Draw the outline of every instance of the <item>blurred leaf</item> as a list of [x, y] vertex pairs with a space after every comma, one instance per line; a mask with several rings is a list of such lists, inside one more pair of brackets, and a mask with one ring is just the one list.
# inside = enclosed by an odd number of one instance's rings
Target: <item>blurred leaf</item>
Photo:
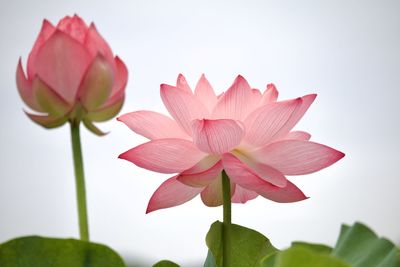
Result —
[[342, 259], [350, 263], [355, 267], [400, 267], [400, 258], [397, 247], [390, 241], [384, 238], [380, 238], [371, 230], [366, 226], [360, 223], [356, 223], [351, 227], [343, 224], [340, 234], [340, 236], [334, 249], [333, 250], [332, 255]]
[[0, 266], [3, 267], [111, 267], [125, 267], [124, 262], [118, 254], [106, 246], [89, 242], [72, 239], [67, 239], [47, 238], [36, 236], [29, 236], [11, 240], [5, 243], [0, 246]]
[[209, 249], [208, 252], [206, 260], [203, 266], [204, 267], [217, 267], [214, 256], [213, 255], [211, 251]]
[[296, 242], [292, 242], [292, 247], [301, 247], [306, 248], [315, 252], [321, 253], [324, 254], [329, 254], [331, 253], [333, 249], [330, 247], [326, 245], [320, 244], [309, 243], [297, 241]]
[[343, 267], [400, 267], [400, 254], [398, 249], [393, 243], [386, 239], [382, 238], [378, 238], [376, 234], [366, 226], [360, 223], [356, 223], [352, 226], [343, 225], [337, 242], [333, 249], [323, 245], [311, 244], [300, 242], [294, 242], [291, 248], [268, 256], [263, 259], [260, 264], [261, 267], [328, 267], [332, 266]]
[[153, 265], [153, 267], [179, 267], [179, 265], [175, 263], [168, 260], [163, 260]]
[[352, 267], [350, 265], [337, 258], [325, 253], [319, 253], [308, 248], [301, 246], [295, 246], [288, 249], [278, 253], [268, 256], [261, 261], [259, 266], [264, 267], [327, 267]]
[[[237, 225], [233, 224], [231, 226], [231, 241], [232, 249], [231, 247], [232, 266], [237, 267], [244, 267], [255, 266], [264, 257], [276, 251], [276, 248], [272, 246], [268, 239], [257, 231]], [[221, 267], [222, 265], [222, 222], [217, 221], [212, 224], [206, 238], [206, 242], [215, 260], [216, 266]], [[206, 257], [210, 265], [212, 262], [210, 257]]]

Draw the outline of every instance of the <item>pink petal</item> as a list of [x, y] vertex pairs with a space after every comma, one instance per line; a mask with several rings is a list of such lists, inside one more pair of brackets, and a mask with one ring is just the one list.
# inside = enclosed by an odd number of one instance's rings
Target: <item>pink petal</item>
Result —
[[311, 138], [311, 135], [309, 133], [302, 131], [293, 131], [289, 133], [282, 139], [291, 139], [307, 141]]
[[242, 187], [238, 185], [236, 185], [234, 194], [233, 195], [231, 201], [234, 203], [241, 203], [243, 204], [250, 200], [255, 199], [258, 195], [256, 192], [245, 189]]
[[202, 188], [191, 187], [183, 184], [176, 179], [176, 175], [162, 183], [160, 187], [155, 191], [150, 200], [147, 208], [146, 213], [149, 213], [156, 210], [161, 209], [177, 206], [182, 204], [192, 199], [201, 192]]
[[62, 117], [68, 113], [72, 107], [69, 103], [68, 103], [59, 95], [51, 88], [46, 84], [37, 76], [32, 83], [32, 91], [35, 92], [36, 101], [39, 104], [43, 111], [47, 113], [53, 117]]
[[286, 175], [300, 175], [315, 172], [327, 167], [344, 157], [343, 153], [327, 146], [309, 141], [293, 140], [283, 140], [281, 141], [275, 142], [255, 151], [251, 152], [252, 157], [257, 159], [266, 164], [274, 167]]
[[185, 77], [181, 74], [179, 74], [177, 79], [176, 86], [176, 87], [181, 89], [185, 91], [190, 94], [194, 94], [193, 93], [188, 83], [187, 82]]
[[263, 179], [256, 174], [254, 170], [253, 170], [241, 161], [235, 156], [229, 153], [222, 154], [222, 161], [224, 169], [227, 173], [232, 182], [241, 186], [249, 190], [255, 191], [259, 190], [264, 187], [268, 188], [270, 190], [276, 190], [280, 187], [275, 186], [268, 182]]
[[45, 82], [59, 94], [69, 103], [73, 103], [80, 83], [86, 70], [90, 63], [90, 56], [83, 46], [66, 34], [58, 30], [41, 46], [37, 54], [37, 55], [31, 63], [32, 71], [38, 75]]
[[287, 183], [287, 180], [285, 176], [279, 171], [272, 167], [265, 164], [259, 162], [242, 153], [239, 153], [235, 152], [234, 154], [241, 162], [245, 164], [258, 176], [268, 182], [276, 186], [281, 187], [285, 187]]
[[22, 66], [21, 59], [20, 57], [18, 64], [16, 74], [16, 80], [18, 91], [21, 97], [26, 104], [32, 109], [40, 112], [44, 112], [44, 111], [37, 102], [36, 98], [31, 85], [31, 82], [26, 79]]
[[314, 101], [317, 95], [315, 94], [309, 94], [311, 95], [307, 95], [300, 98], [301, 99], [301, 103], [300, 107], [298, 107], [284, 126], [277, 135], [276, 139], [277, 138], [284, 137], [298, 122], [303, 116], [310, 106]]
[[57, 26], [57, 29], [62, 31], [70, 36], [76, 40], [83, 45], [88, 28], [86, 24], [79, 16], [75, 15], [72, 18], [68, 16], [65, 17], [61, 20], [60, 21]]
[[[204, 204], [209, 207], [215, 207], [219, 206], [223, 204], [222, 183], [222, 178], [221, 174], [220, 174], [201, 192], [201, 198]], [[235, 186], [231, 181], [231, 193], [233, 194], [235, 190]]]
[[119, 117], [118, 116], [118, 120], [126, 124], [130, 129], [139, 134], [151, 140], [155, 139], [170, 138], [174, 138], [189, 139], [190, 137], [179, 127], [175, 121], [168, 117], [162, 114], [156, 112], [148, 111], [137, 111], [135, 112], [127, 113]]
[[122, 95], [119, 99], [115, 99], [114, 102], [109, 103], [108, 106], [104, 106], [94, 111], [90, 111], [90, 112], [86, 114], [86, 118], [91, 121], [94, 121], [99, 122], [108, 120], [112, 118], [118, 114], [121, 109], [124, 102], [124, 95]]
[[212, 118], [219, 119], [231, 119], [242, 120], [256, 107], [254, 106], [258, 103], [254, 103], [254, 94], [246, 80], [241, 76], [239, 75], [235, 80], [232, 86], [219, 98], [212, 115]]
[[94, 59], [91, 64], [88, 68], [80, 85], [78, 93], [80, 101], [84, 107], [88, 111], [92, 111], [96, 109], [106, 102], [109, 96], [113, 85], [114, 77], [112, 68], [105, 58], [99, 54]]
[[[183, 172], [177, 177], [178, 180], [187, 185], [195, 187], [203, 187], [208, 185], [209, 184], [221, 173], [222, 169], [222, 162], [218, 159], [217, 158], [218, 161], [204, 170], [200, 171], [198, 171], [199, 167], [198, 165], [204, 165], [204, 161], [200, 161], [200, 162], [190, 169]], [[209, 157], [207, 157], [206, 160], [210, 161]], [[215, 162], [211, 159], [211, 163]]]
[[197, 84], [194, 93], [198, 100], [204, 104], [210, 112], [212, 111], [217, 102], [217, 97], [214, 91], [209, 82], [206, 78], [204, 74], [203, 73]]
[[300, 98], [282, 102], [273, 102], [263, 106], [257, 109], [248, 116], [244, 122], [247, 133], [245, 138], [246, 142], [255, 146], [261, 146], [266, 144], [277, 138], [286, 124], [301, 105], [301, 99]]
[[257, 89], [252, 89], [252, 104], [253, 102], [255, 106], [258, 106], [260, 101], [261, 101], [262, 97], [261, 92]]
[[274, 84], [268, 84], [267, 87], [266, 91], [264, 91], [264, 93], [260, 102], [260, 106], [265, 105], [271, 102], [276, 102], [277, 98], [278, 98], [278, 94], [279, 94]]
[[190, 135], [192, 135], [191, 122], [195, 119], [201, 119], [207, 116], [208, 112], [206, 108], [194, 95], [187, 92], [178, 88], [163, 84], [162, 83], [160, 92], [164, 104], [171, 115], [186, 132]]
[[266, 198], [276, 202], [288, 203], [289, 202], [294, 202], [306, 199], [307, 197], [294, 185], [289, 181], [288, 181], [286, 186], [282, 188], [273, 185], [269, 183], [261, 178], [250, 168], [241, 162], [241, 161], [231, 154], [225, 153], [222, 158], [224, 169], [227, 173], [232, 182], [235, 183], [248, 190], [253, 191]]
[[112, 68], [113, 71], [115, 71], [114, 58], [112, 51], [108, 44], [98, 32], [94, 24], [92, 23], [91, 23], [87, 32], [85, 38], [84, 42], [85, 46], [93, 58], [97, 56], [97, 53], [101, 55], [105, 58]]
[[229, 151], [239, 145], [244, 135], [244, 131], [239, 123], [233, 120], [224, 119], [216, 120], [210, 120], [205, 119], [201, 120], [194, 120], [192, 124], [193, 136], [193, 141], [199, 149], [207, 153], [212, 154], [219, 155]]
[[194, 144], [187, 140], [170, 138], [168, 139], [159, 139], [150, 141], [127, 151], [118, 157], [130, 161], [140, 167], [153, 171], [163, 173], [178, 173], [190, 168], [203, 158], [206, 157], [204, 153], [198, 150]]
[[27, 69], [28, 77], [29, 79], [33, 79], [35, 75], [35, 68], [31, 66], [33, 65], [32, 64], [35, 60], [37, 53], [40, 48], [50, 37], [54, 32], [55, 28], [50, 22], [45, 19], [43, 21], [42, 27], [33, 47], [30, 53], [28, 58]]
[[262, 196], [270, 200], [280, 203], [289, 203], [301, 201], [307, 199], [308, 199], [300, 189], [295, 185], [289, 181], [288, 181], [287, 185], [283, 188], [279, 188], [278, 190], [274, 190], [258, 191], [257, 193]]

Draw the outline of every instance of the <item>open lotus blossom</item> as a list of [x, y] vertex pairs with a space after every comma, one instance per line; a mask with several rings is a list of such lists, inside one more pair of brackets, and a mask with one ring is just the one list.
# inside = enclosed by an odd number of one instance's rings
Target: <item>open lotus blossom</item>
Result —
[[302, 175], [315, 172], [331, 165], [343, 157], [343, 153], [324, 145], [309, 141], [311, 135], [302, 131], [291, 131], [317, 96], [312, 94], [286, 101], [277, 101], [278, 92], [273, 84], [269, 84], [263, 93], [256, 89], [252, 89], [242, 76], [238, 76], [231, 87], [224, 93], [217, 96], [207, 79], [202, 75], [193, 92], [183, 76], [179, 75], [176, 86], [161, 84], [161, 97], [172, 118], [152, 111], [138, 111], [125, 114], [117, 118], [135, 132], [151, 140], [120, 154], [120, 158], [130, 161], [138, 166], [152, 171], [174, 175], [161, 184], [149, 201], [147, 212], [179, 205], [188, 201], [200, 194], [205, 206], [221, 206], [223, 201], [221, 175], [224, 169], [228, 175], [231, 183], [232, 203], [244, 203], [260, 195], [273, 201], [284, 203], [300, 201], [307, 198], [300, 189], [287, 179], [286, 175]]
[[17, 70], [16, 77], [18, 90], [23, 100], [36, 114], [26, 113], [30, 118], [37, 123], [47, 128], [57, 127], [68, 121], [83, 121], [87, 128], [97, 134], [102, 134], [91, 122], [96, 121], [105, 121], [115, 116], [121, 108], [124, 100], [124, 94], [127, 81], [127, 70], [125, 65], [118, 57], [114, 57], [110, 47], [97, 31], [93, 23], [88, 27], [80, 17], [76, 15], [72, 17], [68, 16], [62, 19], [55, 28], [49, 21], [44, 20], [41, 30], [29, 55], [27, 65], [27, 76], [25, 76], [20, 58]]

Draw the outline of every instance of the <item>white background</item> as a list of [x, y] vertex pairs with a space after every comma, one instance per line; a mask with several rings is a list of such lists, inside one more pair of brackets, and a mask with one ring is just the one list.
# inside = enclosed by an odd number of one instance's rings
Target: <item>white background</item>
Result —
[[[25, 63], [44, 17], [55, 23], [65, 15], [77, 13], [89, 22], [93, 20], [116, 54], [124, 60], [130, 72], [126, 101], [122, 113], [142, 109], [165, 112], [159, 94], [159, 84], [165, 83], [173, 84], [179, 72], [184, 74], [193, 86], [203, 71], [219, 93], [226, 90], [238, 74], [242, 74], [253, 87], [264, 89], [267, 83], [274, 82], [280, 91], [280, 99], [292, 98], [310, 93], [317, 93], [318, 97], [297, 128], [311, 132], [313, 141], [329, 145], [346, 153], [346, 157], [331, 167], [315, 174], [291, 178], [311, 199], [295, 204], [276, 204], [261, 197], [244, 205], [233, 205], [233, 222], [261, 231], [280, 249], [297, 239], [334, 244], [341, 223], [365, 222], [378, 233], [398, 243], [400, 239], [399, 163], [400, 135], [399, 101], [400, 97], [400, 1], [238, 1], [43, 1], [1, 0], [0, 21], [0, 154], [0, 243], [17, 236], [33, 234], [62, 237], [78, 237], [73, 169], [68, 126], [48, 131], [31, 122], [22, 111], [25, 107], [16, 90], [15, 71], [19, 56]], [[82, 138], [86, 171], [91, 240], [110, 245], [127, 259], [149, 265], [165, 257], [185, 266], [200, 266], [207, 253], [204, 239], [210, 223], [221, 218], [222, 208], [206, 208], [198, 198], [181, 206], [144, 215], [147, 202], [153, 192], [167, 176], [146, 171], [116, 158], [119, 154], [144, 141], [121, 123], [114, 120], [98, 126], [111, 134], [101, 138], [82, 129]]]

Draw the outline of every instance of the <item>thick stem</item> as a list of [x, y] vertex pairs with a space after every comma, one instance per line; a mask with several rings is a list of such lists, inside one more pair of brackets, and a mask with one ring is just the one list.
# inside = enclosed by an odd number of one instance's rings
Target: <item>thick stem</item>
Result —
[[222, 177], [223, 209], [223, 230], [222, 234], [223, 254], [223, 267], [231, 267], [231, 236], [230, 232], [231, 226], [231, 191], [229, 177], [223, 169], [222, 173]]
[[88, 222], [86, 202], [86, 195], [84, 175], [83, 162], [81, 147], [79, 125], [79, 123], [71, 122], [71, 135], [73, 154], [76, 184], [77, 203], [78, 209], [79, 228], [80, 232], [80, 239], [85, 241], [89, 241], [89, 235]]

